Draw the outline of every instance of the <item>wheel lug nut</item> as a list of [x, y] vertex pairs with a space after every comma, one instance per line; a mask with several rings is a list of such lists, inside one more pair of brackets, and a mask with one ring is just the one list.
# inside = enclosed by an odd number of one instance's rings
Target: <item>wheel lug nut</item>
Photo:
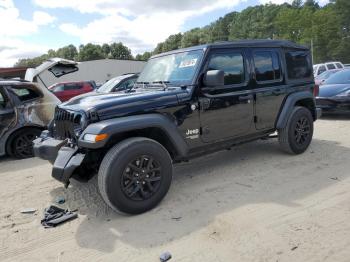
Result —
[[144, 186], [145, 182], [145, 181], [143, 181], [142, 183]]

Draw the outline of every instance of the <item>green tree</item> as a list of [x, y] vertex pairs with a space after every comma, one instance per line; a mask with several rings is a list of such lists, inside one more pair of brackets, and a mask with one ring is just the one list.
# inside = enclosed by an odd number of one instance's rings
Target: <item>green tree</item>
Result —
[[104, 55], [102, 49], [100, 45], [97, 45], [89, 43], [85, 45], [81, 45], [79, 48], [79, 52], [78, 59], [80, 61], [86, 61], [102, 59], [104, 58]]
[[[73, 44], [66, 46], [58, 49], [55, 53], [56, 56], [62, 58], [72, 60], [76, 60], [78, 55], [78, 53], [77, 49]], [[49, 49], [49, 51], [48, 54], [50, 51]]]
[[301, 0], [293, 0], [292, 5], [292, 7], [297, 8], [301, 8], [303, 4], [303, 1]]
[[106, 59], [107, 58], [110, 56], [111, 49], [109, 45], [105, 43], [105, 44], [102, 45], [102, 51]]
[[179, 34], [171, 35], [167, 38], [163, 44], [162, 51], [165, 52], [177, 49], [181, 47], [182, 34], [181, 33], [177, 33]]
[[111, 58], [116, 59], [126, 60], [133, 59], [131, 52], [131, 50], [127, 47], [123, 45], [123, 44], [119, 42], [120, 43], [114, 43], [110, 45]]
[[305, 0], [304, 7], [316, 8], [320, 8], [319, 3], [318, 5], [317, 1], [313, 0]]

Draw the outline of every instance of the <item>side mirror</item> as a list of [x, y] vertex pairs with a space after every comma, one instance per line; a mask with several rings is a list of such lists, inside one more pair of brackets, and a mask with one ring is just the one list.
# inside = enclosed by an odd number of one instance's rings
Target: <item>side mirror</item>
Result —
[[224, 86], [224, 71], [220, 70], [208, 70], [204, 76], [203, 81], [204, 86], [209, 87]]

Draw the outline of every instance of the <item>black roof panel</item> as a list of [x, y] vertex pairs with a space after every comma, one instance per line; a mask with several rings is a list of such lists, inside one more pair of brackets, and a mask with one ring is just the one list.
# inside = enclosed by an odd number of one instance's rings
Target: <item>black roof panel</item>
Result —
[[170, 51], [153, 56], [154, 57], [162, 56], [168, 54], [176, 53], [180, 52], [196, 50], [208, 48], [223, 48], [238, 47], [236, 48], [243, 47], [260, 47], [265, 48], [278, 47], [295, 49], [304, 50], [308, 50], [310, 49], [306, 47], [287, 40], [270, 40], [259, 39], [255, 40], [251, 40], [229, 41], [225, 41], [208, 44], [196, 46], [180, 49]]

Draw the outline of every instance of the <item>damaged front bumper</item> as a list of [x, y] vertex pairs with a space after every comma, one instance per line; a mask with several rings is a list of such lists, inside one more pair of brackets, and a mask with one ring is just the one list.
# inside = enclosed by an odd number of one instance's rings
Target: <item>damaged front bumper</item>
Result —
[[77, 146], [73, 147], [68, 146], [68, 140], [58, 140], [48, 136], [48, 135], [44, 133], [38, 138], [33, 141], [34, 145], [33, 144], [34, 152], [35, 156], [40, 158], [46, 160], [50, 161], [53, 165], [52, 173], [52, 177], [61, 182], [68, 188], [69, 180], [72, 176], [77, 168], [81, 165], [85, 158], [85, 154], [80, 153]]

